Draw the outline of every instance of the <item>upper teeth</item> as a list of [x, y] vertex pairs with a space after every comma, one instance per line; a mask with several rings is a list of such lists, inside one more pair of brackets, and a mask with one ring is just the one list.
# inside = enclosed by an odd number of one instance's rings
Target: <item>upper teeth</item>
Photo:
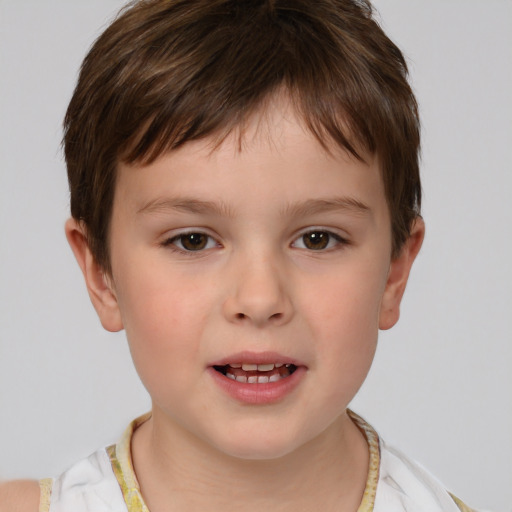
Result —
[[284, 365], [281, 363], [273, 364], [275, 363], [261, 364], [257, 364], [243, 363], [241, 364], [230, 364], [229, 366], [232, 368], [241, 368], [245, 371], [259, 371], [266, 372], [274, 370], [274, 368], [279, 368]]

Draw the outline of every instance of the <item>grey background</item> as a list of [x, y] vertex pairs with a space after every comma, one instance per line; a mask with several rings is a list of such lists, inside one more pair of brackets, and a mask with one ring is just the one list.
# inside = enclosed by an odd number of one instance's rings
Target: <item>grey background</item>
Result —
[[[383, 437], [429, 468], [443, 483], [473, 506], [503, 511], [512, 511], [512, 335], [511, 207], [512, 173], [511, 141], [512, 129], [512, 2], [508, 0], [377, 0], [384, 27], [407, 55], [423, 118], [423, 175], [427, 237], [407, 290], [399, 325], [382, 335], [375, 364], [353, 408], [374, 424]], [[73, 88], [79, 64], [90, 44], [123, 2], [118, 0], [90, 0], [83, 2], [64, 0], [0, 0], [0, 478], [53, 476], [102, 445], [116, 440], [129, 420], [149, 408], [149, 400], [133, 369], [123, 335], [104, 333], [89, 302], [81, 276], [64, 238], [63, 224], [68, 214], [68, 197], [64, 166], [60, 150], [61, 121]]]

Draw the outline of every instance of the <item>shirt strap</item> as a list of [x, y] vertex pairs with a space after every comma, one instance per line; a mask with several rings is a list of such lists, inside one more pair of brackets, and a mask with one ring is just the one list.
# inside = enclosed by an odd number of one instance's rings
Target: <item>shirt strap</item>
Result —
[[51, 478], [40, 479], [39, 483], [40, 491], [40, 495], [39, 512], [49, 512], [50, 508], [51, 495], [53, 483], [53, 479]]
[[149, 510], [144, 502], [140, 491], [140, 487], [133, 468], [131, 457], [131, 441], [133, 433], [139, 426], [150, 418], [151, 414], [149, 413], [133, 421], [125, 431], [119, 443], [109, 446], [106, 451], [110, 459], [112, 469], [121, 489], [128, 512], [149, 512]]
[[451, 493], [449, 493], [451, 497], [454, 501], [460, 510], [462, 512], [476, 512], [475, 510], [471, 508], [461, 501], [461, 500]]
[[379, 479], [380, 457], [379, 437], [375, 430], [364, 420], [358, 415], [349, 409], [347, 409], [347, 414], [364, 436], [368, 444], [369, 456], [369, 464], [366, 484], [361, 503], [357, 512], [373, 512], [374, 509], [376, 493]]

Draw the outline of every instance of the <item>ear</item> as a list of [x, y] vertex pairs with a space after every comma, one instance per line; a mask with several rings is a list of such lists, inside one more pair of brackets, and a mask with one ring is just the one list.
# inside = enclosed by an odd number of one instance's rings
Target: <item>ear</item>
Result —
[[387, 282], [380, 308], [379, 327], [382, 330], [387, 330], [394, 326], [398, 321], [400, 314], [400, 305], [406, 286], [412, 265], [422, 245], [425, 232], [425, 227], [423, 218], [419, 217], [414, 221], [409, 238], [405, 243], [398, 257], [391, 261]]
[[120, 312], [112, 281], [101, 266], [96, 261], [90, 249], [85, 230], [85, 226], [70, 217], [65, 225], [66, 236], [69, 244], [82, 271], [91, 301], [95, 309], [104, 328], [109, 331], [114, 332], [122, 330], [123, 326]]

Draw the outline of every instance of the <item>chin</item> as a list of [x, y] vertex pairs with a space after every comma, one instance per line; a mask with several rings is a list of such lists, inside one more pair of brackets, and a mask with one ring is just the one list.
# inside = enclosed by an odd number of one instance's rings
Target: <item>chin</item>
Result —
[[271, 432], [263, 429], [256, 432], [252, 431], [238, 432], [234, 432], [230, 431], [225, 437], [212, 444], [217, 450], [233, 458], [250, 461], [261, 461], [278, 459], [286, 456], [292, 453], [305, 443], [297, 439], [293, 439], [287, 429], [282, 428]]

